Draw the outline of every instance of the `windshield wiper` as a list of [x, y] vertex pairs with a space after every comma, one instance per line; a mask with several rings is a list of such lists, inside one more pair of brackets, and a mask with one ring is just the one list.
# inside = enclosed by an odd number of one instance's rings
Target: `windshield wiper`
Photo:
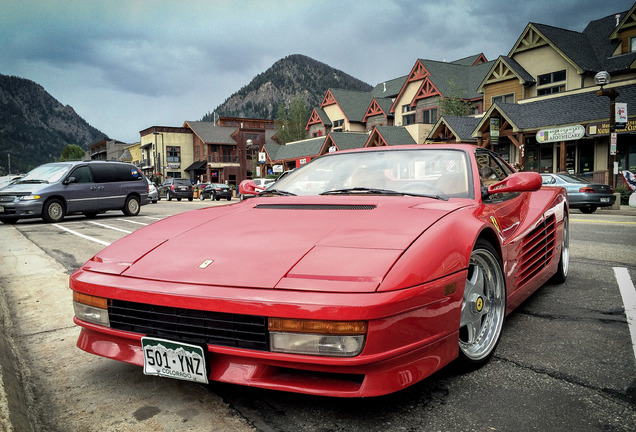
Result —
[[257, 197], [264, 196], [268, 194], [282, 196], [296, 196], [296, 194], [282, 190], [276, 189], [267, 189], [263, 191], [261, 191], [258, 195], [257, 193]]
[[343, 195], [352, 194], [389, 195], [410, 196], [414, 196], [431, 198], [441, 200], [447, 200], [438, 195], [434, 195], [418, 193], [407, 192], [383, 189], [375, 188], [356, 187], [354, 188], [349, 188], [326, 191], [319, 195], [336, 195], [343, 194]]

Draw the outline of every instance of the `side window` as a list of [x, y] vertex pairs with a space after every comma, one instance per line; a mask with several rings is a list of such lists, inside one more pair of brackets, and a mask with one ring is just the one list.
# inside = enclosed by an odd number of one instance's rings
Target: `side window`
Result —
[[489, 195], [487, 189], [490, 185], [494, 184], [504, 179], [513, 172], [509, 166], [495, 154], [486, 150], [476, 150], [476, 158], [480, 180], [482, 188], [482, 196], [485, 200], [492, 201], [499, 201], [507, 199], [516, 194], [502, 193]]
[[94, 180], [98, 183], [102, 183], [113, 182], [115, 179], [115, 173], [113, 167], [108, 164], [104, 163], [95, 163], [90, 165], [90, 168], [93, 174]]
[[545, 185], [552, 185], [556, 183], [556, 181], [553, 177], [549, 176], [542, 176], [542, 184]]
[[75, 177], [75, 183], [92, 183], [92, 177], [91, 172], [88, 166], [81, 166], [73, 170], [69, 177]]

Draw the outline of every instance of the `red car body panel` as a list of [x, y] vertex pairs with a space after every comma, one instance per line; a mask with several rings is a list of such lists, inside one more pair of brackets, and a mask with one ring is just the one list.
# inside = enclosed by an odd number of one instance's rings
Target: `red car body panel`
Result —
[[[145, 227], [104, 249], [70, 276], [72, 291], [112, 299], [179, 308], [268, 317], [369, 322], [363, 351], [355, 357], [327, 357], [273, 352], [208, 344], [209, 380], [328, 396], [375, 396], [397, 391], [434, 373], [457, 357], [460, 313], [469, 260], [477, 238], [488, 239], [499, 253], [506, 281], [508, 313], [557, 272], [563, 219], [568, 207], [564, 190], [546, 188], [532, 192], [522, 192], [510, 199], [486, 204], [480, 199], [452, 198], [446, 201], [410, 196], [309, 196], [256, 198], [236, 204], [187, 212]], [[141, 335], [74, 319], [82, 328], [77, 347], [91, 353], [143, 366]], [[526, 246], [548, 230], [554, 244], [547, 259], [537, 265], [537, 257], [528, 253]], [[174, 258], [169, 266], [163, 265], [168, 254]], [[265, 244], [273, 251], [264, 255], [261, 250]], [[475, 189], [479, 191], [479, 177], [474, 173]], [[219, 235], [218, 225], [229, 227]], [[212, 264], [200, 268], [206, 260]], [[468, 151], [474, 147], [458, 146]]]

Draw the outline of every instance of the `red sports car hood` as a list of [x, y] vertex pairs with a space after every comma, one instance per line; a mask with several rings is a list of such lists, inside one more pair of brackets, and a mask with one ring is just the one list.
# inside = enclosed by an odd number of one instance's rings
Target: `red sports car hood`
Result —
[[448, 213], [467, 205], [466, 201], [451, 202], [401, 197], [359, 197], [353, 203], [351, 197], [340, 197], [256, 198], [239, 204], [193, 211], [169, 218], [137, 231], [106, 248], [84, 266], [85, 270], [116, 274], [129, 277], [184, 283], [242, 287], [361, 292], [374, 291], [398, 258], [420, 234]]

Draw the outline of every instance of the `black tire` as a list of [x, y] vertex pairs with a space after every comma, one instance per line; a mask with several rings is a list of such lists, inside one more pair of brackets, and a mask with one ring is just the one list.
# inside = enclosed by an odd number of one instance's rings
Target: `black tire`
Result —
[[500, 259], [496, 251], [490, 243], [480, 239], [476, 243], [471, 255], [461, 311], [459, 334], [459, 363], [464, 369], [473, 370], [486, 364], [494, 352], [499, 342], [506, 310], [506, 293], [505, 280]]
[[591, 205], [593, 206], [584, 207], [580, 208], [581, 213], [587, 214], [591, 214], [595, 212], [597, 208], [598, 207]]
[[193, 197], [188, 197], [188, 201], [192, 202], [193, 201]]
[[232, 197], [227, 197], [227, 200], [230, 201], [231, 201]]
[[140, 203], [139, 199], [135, 196], [129, 196], [126, 200], [125, 204], [122, 210], [126, 216], [135, 216], [139, 214], [140, 210]]
[[52, 198], [45, 202], [42, 212], [42, 218], [45, 222], [52, 223], [56, 223], [61, 222], [64, 218], [66, 209], [64, 204], [60, 199]]
[[568, 274], [569, 266], [569, 222], [568, 215], [565, 213], [563, 221], [563, 235], [561, 245], [561, 249], [559, 262], [558, 266], [557, 271], [550, 280], [551, 283], [557, 284], [561, 284], [565, 283]]

